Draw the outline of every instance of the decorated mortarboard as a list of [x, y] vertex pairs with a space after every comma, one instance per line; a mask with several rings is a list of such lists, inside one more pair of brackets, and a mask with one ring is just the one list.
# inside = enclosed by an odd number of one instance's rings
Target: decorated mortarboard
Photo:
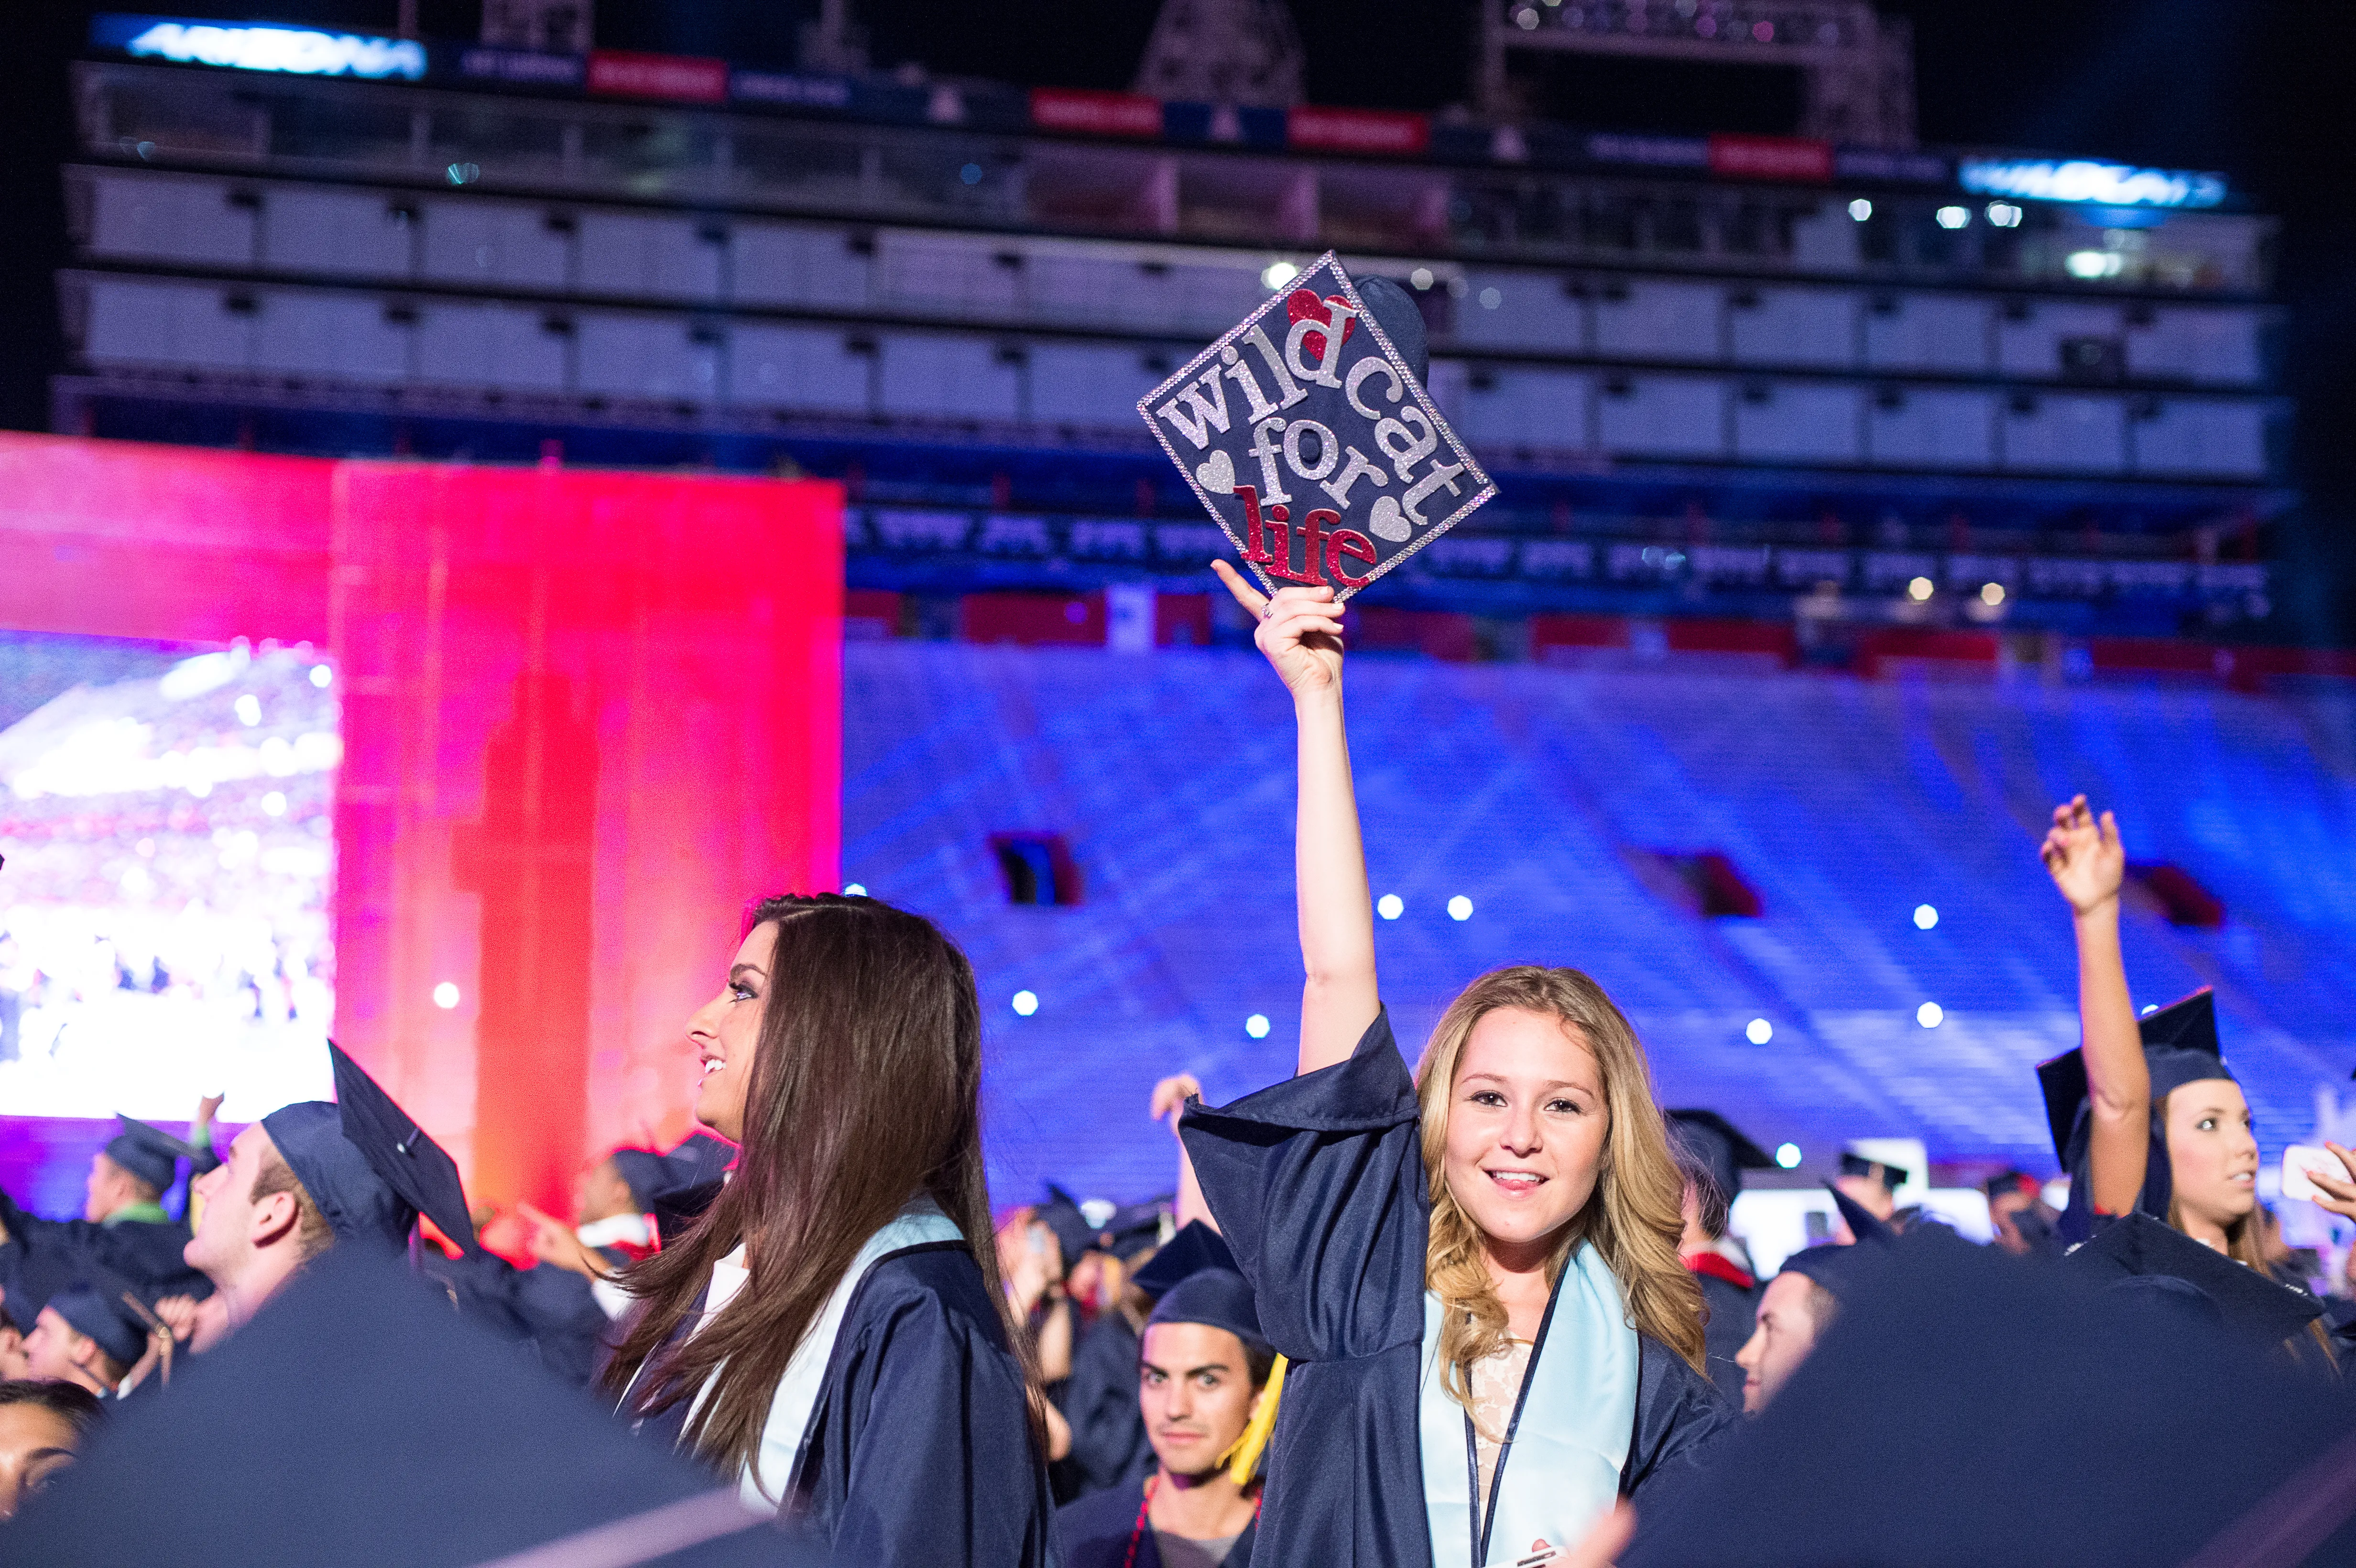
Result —
[[2069, 1251], [2067, 1264], [2109, 1279], [2163, 1278], [2183, 1282], [2208, 1298], [2229, 1328], [2267, 1343], [2279, 1343], [2323, 1315], [2324, 1307], [2312, 1296], [2281, 1284], [2196, 1241], [2150, 1215], [2133, 1211], [2105, 1223], [2091, 1239]]
[[301, 1102], [265, 1115], [262, 1123], [286, 1163], [340, 1240], [374, 1240], [400, 1251], [421, 1211], [466, 1252], [475, 1251], [475, 1233], [455, 1163], [348, 1054], [329, 1041], [337, 1103]]
[[145, 1354], [155, 1318], [145, 1304], [138, 1302], [125, 1282], [102, 1272], [82, 1279], [50, 1297], [46, 1305], [76, 1331], [91, 1338], [109, 1358], [126, 1369], [135, 1364]]
[[108, 1157], [132, 1175], [160, 1193], [173, 1186], [177, 1175], [177, 1162], [183, 1158], [198, 1161], [199, 1153], [189, 1144], [138, 1119], [118, 1115], [119, 1132], [104, 1147]]
[[1213, 1268], [1239, 1273], [1231, 1250], [1221, 1234], [1202, 1221], [1193, 1221], [1183, 1227], [1130, 1277], [1130, 1285], [1157, 1299], [1190, 1275]]
[[[2211, 989], [2204, 987], [2187, 997], [2144, 1015], [2137, 1023], [2151, 1081], [2150, 1093], [2154, 1105], [2174, 1090], [2201, 1080], [2233, 1078], [2222, 1055]], [[2054, 1148], [2065, 1169], [2074, 1175], [2072, 1147], [2082, 1112], [2088, 1103], [2089, 1086], [2082, 1046], [2040, 1064], [2038, 1072]]]
[[1496, 486], [1447, 424], [1424, 387], [1424, 325], [1412, 297], [1387, 278], [1354, 282], [1329, 251], [1141, 400], [1138, 410], [1199, 499], [1269, 592], [1285, 584], [1330, 584], [1344, 601], [1491, 499]]
[[2356, 1563], [2356, 1489], [2344, 1486], [2356, 1410], [2343, 1390], [2294, 1369], [2270, 1349], [2212, 1333], [2190, 1355], [2185, 1327], [2155, 1315], [2106, 1310], [2100, 1286], [2066, 1268], [2028, 1265], [1991, 1250], [1922, 1232], [1898, 1240], [1892, 1265], [1865, 1285], [1762, 1413], [1715, 1444], [1672, 1508], [1642, 1510], [1633, 1544], [1615, 1557], [1621, 1568], [1774, 1568], [1836, 1563], [1847, 1568], [1956, 1568], [1982, 1564], [2071, 1564], [2072, 1568]]
[[1769, 1155], [1719, 1113], [1706, 1108], [1674, 1109], [1665, 1113], [1675, 1136], [1709, 1171], [1722, 1199], [1730, 1204], [1741, 1189], [1741, 1170], [1771, 1168], [1774, 1162]]
[[688, 1458], [638, 1438], [451, 1308], [444, 1292], [369, 1250], [337, 1247], [308, 1267], [219, 1349], [188, 1363], [169, 1397], [134, 1407], [7, 1525], [0, 1560], [35, 1563], [139, 1563], [185, 1559], [192, 1524], [244, 1568], [294, 1568], [327, 1563], [397, 1563], [414, 1568], [510, 1563], [807, 1564], [823, 1561]]

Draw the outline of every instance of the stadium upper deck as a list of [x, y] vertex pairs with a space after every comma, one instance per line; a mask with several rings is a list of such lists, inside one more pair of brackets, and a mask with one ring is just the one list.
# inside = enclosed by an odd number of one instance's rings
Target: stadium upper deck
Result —
[[605, 53], [582, 58], [266, 28], [102, 17], [79, 77], [81, 162], [68, 171], [76, 260], [60, 279], [78, 366], [56, 388], [60, 429], [286, 448], [809, 470], [851, 480], [853, 586], [939, 595], [988, 587], [1084, 592], [1194, 571], [1209, 541], [1132, 411], [1136, 397], [1323, 248], [1415, 289], [1433, 334], [1433, 390], [1505, 485], [1503, 496], [1384, 595], [1491, 613], [1681, 614], [1932, 619], [2084, 633], [2262, 635], [2269, 613], [2263, 525], [2286, 504], [2277, 457], [2287, 413], [2268, 372], [2270, 225], [2207, 175], [2004, 155], [1848, 148], [1798, 138], [1629, 135], [1329, 109], [1254, 110], [972, 83], [732, 69], [723, 62]]

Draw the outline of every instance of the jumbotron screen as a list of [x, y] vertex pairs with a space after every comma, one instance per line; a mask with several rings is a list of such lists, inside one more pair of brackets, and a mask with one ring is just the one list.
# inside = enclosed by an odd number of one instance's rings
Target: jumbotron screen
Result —
[[334, 1021], [332, 799], [341, 749], [336, 671], [323, 656], [300, 648], [168, 648], [87, 637], [0, 635], [0, 1114], [186, 1120], [200, 1094], [225, 1093], [224, 1120], [247, 1121], [293, 1099], [328, 1096], [325, 1040]]

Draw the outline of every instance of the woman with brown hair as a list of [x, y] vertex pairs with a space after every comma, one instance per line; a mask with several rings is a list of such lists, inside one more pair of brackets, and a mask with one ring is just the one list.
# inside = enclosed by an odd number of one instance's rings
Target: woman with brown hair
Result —
[[1208, 1204], [1258, 1296], [1265, 1335], [1291, 1365], [1271, 1445], [1260, 1551], [1271, 1562], [1474, 1568], [1494, 1563], [1561, 1563], [1622, 1497], [1652, 1499], [1735, 1414], [1704, 1374], [1700, 1295], [1678, 1256], [1684, 1184], [1633, 1030], [1602, 989], [1578, 970], [1523, 965], [1483, 975], [1447, 1008], [1410, 1080], [1376, 992], [1373, 926], [1341, 701], [1341, 612], [1329, 589], [1287, 589], [1267, 601], [1222, 563], [1216, 570], [1236, 599], [1261, 620], [1257, 642], [1292, 693], [1298, 730], [1297, 898], [1305, 979], [1298, 1077], [1217, 1111], [1191, 1104], [1181, 1129]]
[[722, 989], [689, 1023], [702, 1067], [695, 1115], [742, 1149], [728, 1185], [694, 1226], [624, 1277], [640, 1301], [605, 1377], [626, 1413], [737, 1479], [747, 1500], [802, 1524], [846, 1563], [1043, 1565], [1050, 1508], [1034, 1407], [999, 1277], [980, 1135], [980, 1023], [972, 972], [963, 955], [930, 922], [868, 898], [776, 897], [759, 904]]

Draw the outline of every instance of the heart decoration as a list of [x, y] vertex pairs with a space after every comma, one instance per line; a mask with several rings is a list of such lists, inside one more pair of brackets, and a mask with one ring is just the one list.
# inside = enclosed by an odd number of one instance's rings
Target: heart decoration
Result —
[[[1289, 321], [1295, 324], [1310, 317], [1324, 321], [1332, 319], [1326, 306], [1338, 305], [1346, 307], [1346, 302], [1340, 294], [1328, 295], [1323, 301], [1310, 289], [1304, 287], [1293, 291], [1287, 298], [1286, 306]], [[1303, 335], [1303, 349], [1310, 348], [1312, 338], [1317, 342], [1316, 351], [1322, 361], [1325, 353], [1323, 344], [1324, 334], [1319, 331]], [[1345, 346], [1356, 325], [1355, 313], [1343, 323], [1343, 341]]]
[[1388, 494], [1376, 496], [1370, 509], [1368, 527], [1377, 538], [1393, 542], [1403, 541], [1410, 537], [1411, 528], [1396, 499]]
[[1225, 449], [1213, 452], [1207, 460], [1194, 469], [1195, 477], [1205, 490], [1215, 494], [1232, 494], [1235, 487], [1236, 474], [1230, 454]]

